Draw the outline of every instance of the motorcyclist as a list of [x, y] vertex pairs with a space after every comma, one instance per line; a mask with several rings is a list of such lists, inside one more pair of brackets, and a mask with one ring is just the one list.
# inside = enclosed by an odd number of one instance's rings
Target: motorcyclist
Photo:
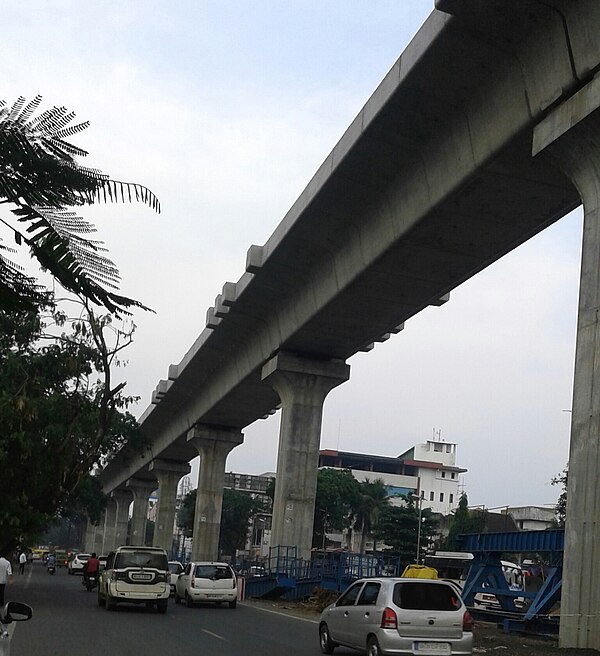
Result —
[[87, 585], [90, 578], [97, 578], [98, 576], [100, 563], [96, 555], [96, 552], [93, 552], [84, 565], [83, 570], [84, 583]]
[[54, 554], [50, 553], [47, 558], [46, 563], [46, 564], [48, 568], [57, 566], [56, 565], [56, 558]]

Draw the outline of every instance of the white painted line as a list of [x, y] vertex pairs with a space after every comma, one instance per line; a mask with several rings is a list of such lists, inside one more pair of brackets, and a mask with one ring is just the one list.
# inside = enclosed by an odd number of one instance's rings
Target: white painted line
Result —
[[296, 615], [288, 614], [284, 612], [276, 611], [258, 606], [255, 606], [251, 604], [244, 604], [247, 608], [251, 608], [256, 610], [282, 616], [288, 618], [310, 623], [317, 624], [319, 620], [314, 620], [297, 616]]
[[226, 642], [229, 642], [229, 640], [219, 635], [205, 629], [202, 629], [202, 632], [206, 633], [216, 638]]

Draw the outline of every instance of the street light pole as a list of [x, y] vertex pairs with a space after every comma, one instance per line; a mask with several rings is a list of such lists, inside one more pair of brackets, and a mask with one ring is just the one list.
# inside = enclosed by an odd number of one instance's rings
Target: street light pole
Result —
[[413, 500], [416, 500], [418, 508], [418, 519], [417, 540], [417, 544], [416, 561], [417, 565], [420, 564], [420, 553], [421, 533], [422, 513], [422, 509], [421, 498], [417, 493], [412, 495]]

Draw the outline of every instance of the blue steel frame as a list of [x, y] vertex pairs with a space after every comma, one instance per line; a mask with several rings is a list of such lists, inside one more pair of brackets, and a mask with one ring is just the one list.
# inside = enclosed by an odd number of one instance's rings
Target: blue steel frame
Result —
[[[462, 541], [462, 548], [475, 556], [463, 589], [463, 599], [467, 606], [473, 606], [475, 597], [478, 592], [496, 595], [503, 611], [520, 614], [524, 623], [533, 620], [538, 616], [546, 614], [560, 597], [562, 578], [562, 563], [564, 544], [564, 529], [542, 531], [525, 531], [505, 533], [472, 534], [460, 536]], [[500, 559], [502, 553], [529, 553], [548, 554], [551, 565], [543, 584], [537, 592], [511, 591], [503, 575]], [[525, 613], [516, 608], [514, 601], [515, 597], [524, 597], [532, 600]]]

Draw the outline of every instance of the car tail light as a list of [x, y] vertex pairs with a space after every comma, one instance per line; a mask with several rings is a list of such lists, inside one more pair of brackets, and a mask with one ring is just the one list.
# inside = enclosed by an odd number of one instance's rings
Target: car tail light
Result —
[[463, 621], [463, 631], [467, 631], [469, 632], [473, 631], [474, 625], [474, 621], [468, 610], [464, 612]]
[[193, 576], [190, 580], [190, 584], [191, 588], [195, 588], [195, 579]]
[[383, 610], [380, 628], [388, 629], [397, 629], [397, 617], [395, 612], [391, 608], [387, 607]]

